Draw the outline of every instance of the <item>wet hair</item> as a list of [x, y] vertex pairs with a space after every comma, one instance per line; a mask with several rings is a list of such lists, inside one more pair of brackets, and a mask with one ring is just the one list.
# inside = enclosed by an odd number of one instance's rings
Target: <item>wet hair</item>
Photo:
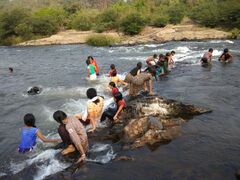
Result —
[[161, 54], [160, 53], [159, 58], [164, 58], [164, 56], [165, 55]]
[[11, 67], [8, 68], [10, 72], [13, 72], [13, 68]]
[[29, 113], [25, 115], [24, 118], [24, 124], [28, 126], [35, 127], [36, 127], [35, 124], [35, 118], [33, 114]]
[[111, 64], [110, 67], [110, 69], [115, 69], [115, 65], [113, 64]]
[[155, 54], [154, 53], [153, 58], [157, 58], [157, 54]]
[[167, 52], [169, 53], [166, 53], [166, 56], [171, 56], [171, 53]]
[[225, 53], [229, 52], [228, 48], [225, 48], [224, 50], [224, 54]]
[[88, 56], [87, 59], [91, 60], [95, 59], [91, 56]]
[[176, 52], [175, 51], [171, 51], [171, 53], [173, 56]]
[[89, 88], [86, 93], [86, 94], [89, 100], [90, 99], [91, 99], [97, 96], [97, 92], [95, 88]]
[[86, 62], [87, 65], [90, 65], [91, 64], [90, 59], [87, 59]]
[[112, 70], [111, 76], [113, 76], [113, 77], [117, 75], [117, 71], [115, 69], [113, 72]]
[[140, 62], [138, 62], [136, 67], [131, 70], [130, 73], [132, 76], [136, 76], [138, 71], [142, 68], [142, 63]]
[[114, 94], [114, 99], [115, 97], [117, 104], [118, 102], [119, 101], [123, 99], [123, 97], [121, 92], [118, 92]]
[[116, 87], [116, 84], [114, 82], [110, 82], [109, 85], [112, 87]]
[[213, 52], [213, 49], [211, 48], [210, 47], [209, 52]]
[[62, 124], [62, 121], [67, 118], [67, 117], [66, 113], [60, 110], [59, 110], [55, 112], [54, 111], [53, 117], [58, 123]]

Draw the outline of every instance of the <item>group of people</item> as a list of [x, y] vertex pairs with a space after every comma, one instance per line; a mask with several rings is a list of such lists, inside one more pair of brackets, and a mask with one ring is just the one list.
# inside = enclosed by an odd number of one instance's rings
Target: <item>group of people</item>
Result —
[[[223, 52], [219, 58], [218, 59], [219, 61], [224, 63], [228, 63], [232, 62], [233, 58], [233, 57], [229, 51], [228, 48], [225, 48], [223, 51]], [[203, 57], [201, 59], [201, 63], [203, 66], [207, 65], [211, 65], [212, 63], [212, 57], [213, 49], [211, 48], [207, 51], [209, 52], [204, 53]]]
[[[155, 54], [146, 60], [147, 68], [142, 72], [142, 63], [138, 62], [134, 68], [126, 75], [124, 80], [117, 76], [117, 69], [115, 65], [111, 63], [109, 74], [110, 79], [109, 86], [110, 91], [115, 103], [115, 106], [104, 109], [104, 97], [97, 95], [97, 90], [93, 88], [89, 88], [86, 93], [88, 100], [86, 106], [86, 110], [82, 113], [69, 116], [64, 112], [60, 110], [53, 113], [53, 118], [59, 123], [58, 132], [61, 139], [47, 139], [35, 125], [35, 118], [33, 114], [26, 114], [24, 117], [24, 122], [25, 126], [22, 128], [21, 135], [21, 140], [18, 149], [19, 152], [24, 153], [32, 150], [36, 142], [37, 137], [46, 143], [57, 142], [64, 142], [65, 147], [61, 154], [65, 155], [78, 150], [81, 155], [77, 162], [78, 163], [84, 160], [89, 147], [87, 132], [93, 132], [97, 129], [97, 124], [108, 119], [113, 123], [117, 123], [122, 112], [127, 106], [122, 94], [119, 89], [120, 86], [129, 87], [129, 96], [136, 96], [141, 91], [147, 91], [151, 95], [153, 94], [152, 87], [152, 81], [153, 77], [166, 75], [171, 70], [169, 70], [174, 63], [173, 57], [176, 53], [173, 51], [165, 55], [161, 54], [159, 56]], [[89, 56], [86, 61], [87, 65], [88, 73], [87, 77], [91, 80], [96, 80], [99, 73], [99, 69], [96, 60], [91, 56]], [[232, 56], [226, 48], [223, 53], [219, 58], [219, 61], [228, 62], [232, 61]], [[208, 52], [204, 54], [201, 60], [202, 63], [211, 63], [213, 50], [211, 47]], [[85, 126], [88, 125], [92, 126], [87, 131]], [[34, 88], [33, 91], [38, 89]]]

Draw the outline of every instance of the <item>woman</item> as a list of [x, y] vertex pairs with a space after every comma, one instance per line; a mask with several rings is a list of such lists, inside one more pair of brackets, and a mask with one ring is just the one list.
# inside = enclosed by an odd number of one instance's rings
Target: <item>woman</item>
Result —
[[[136, 67], [131, 70], [130, 73], [127, 74], [124, 81], [128, 83], [129, 83], [129, 96], [134, 96], [138, 94], [141, 90], [148, 91], [149, 89], [149, 95], [152, 95], [152, 77], [151, 73], [145, 72], [141, 73], [142, 64], [143, 63], [139, 62]], [[147, 88], [147, 83], [149, 86], [149, 88]]]

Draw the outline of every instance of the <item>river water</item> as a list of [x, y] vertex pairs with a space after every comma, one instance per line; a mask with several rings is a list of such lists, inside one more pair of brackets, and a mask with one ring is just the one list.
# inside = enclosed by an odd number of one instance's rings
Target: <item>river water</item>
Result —
[[[90, 47], [86, 45], [65, 45], [30, 47], [0, 47], [0, 161], [0, 179], [44, 179], [78, 178], [87, 179], [215, 179], [235, 179], [234, 173], [240, 168], [240, 57], [240, 41], [220, 40], [210, 40], [212, 41], [171, 42], [160, 44], [152, 44], [127, 47]], [[111, 63], [115, 64], [121, 77], [136, 65], [138, 61], [144, 62], [147, 57], [155, 53], [165, 53], [172, 50], [176, 50], [176, 66], [169, 75], [160, 81], [154, 82], [154, 92], [161, 96], [212, 109], [212, 113], [197, 116], [181, 127], [182, 135], [169, 143], [153, 149], [145, 147], [130, 151], [125, 151], [120, 148], [116, 148], [113, 142], [91, 143], [90, 150], [93, 154], [83, 166], [78, 168], [75, 173], [68, 169], [73, 162], [59, 159], [59, 149], [53, 149], [54, 144], [44, 144], [38, 140], [35, 151], [23, 155], [16, 152], [19, 141], [20, 129], [23, 125], [23, 116], [27, 113], [33, 113], [37, 119], [36, 124], [47, 137], [58, 137], [56, 130], [58, 125], [51, 116], [55, 110], [62, 109], [70, 115], [83, 111], [87, 100], [85, 93], [88, 87], [95, 87], [100, 95], [105, 95], [106, 105], [112, 101], [105, 88], [108, 81], [107, 74]], [[97, 83], [91, 83], [85, 80], [86, 68], [85, 60], [88, 55], [92, 55], [96, 58], [99, 65], [101, 75]], [[205, 69], [199, 65], [199, 60], [203, 53], [211, 47], [214, 49], [213, 66]], [[216, 60], [226, 46], [230, 49], [234, 57], [233, 64], [221, 64]], [[28, 96], [26, 92], [32, 86], [39, 86], [43, 88], [43, 92], [36, 96]], [[135, 161], [113, 161], [114, 157], [121, 154], [133, 157]], [[8, 73], [8, 67], [13, 67], [13, 73]]]

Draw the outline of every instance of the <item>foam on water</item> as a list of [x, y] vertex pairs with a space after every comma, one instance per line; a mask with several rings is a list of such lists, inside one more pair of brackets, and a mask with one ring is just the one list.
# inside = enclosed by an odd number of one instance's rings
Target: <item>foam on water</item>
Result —
[[94, 144], [89, 151], [90, 157], [86, 159], [88, 160], [86, 161], [100, 163], [102, 164], [105, 164], [109, 162], [116, 157], [116, 155], [113, 150], [112, 146], [108, 144], [104, 144], [99, 143], [95, 144]]

